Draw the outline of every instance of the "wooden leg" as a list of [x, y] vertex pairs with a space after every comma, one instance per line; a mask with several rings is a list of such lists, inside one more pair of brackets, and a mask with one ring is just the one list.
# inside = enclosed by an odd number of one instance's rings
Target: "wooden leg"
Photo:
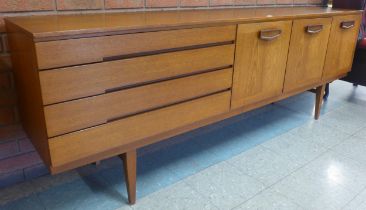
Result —
[[315, 112], [315, 119], [318, 120], [320, 116], [321, 107], [323, 102], [323, 98], [325, 93], [325, 86], [327, 85], [323, 85], [316, 88], [316, 95]]
[[136, 161], [137, 163], [136, 156], [136, 150], [133, 150], [121, 155], [120, 156], [120, 157], [123, 161], [124, 171], [127, 189], [128, 195], [128, 199], [130, 204], [135, 204], [136, 200]]
[[97, 167], [101, 164], [101, 161], [97, 161], [93, 164]]

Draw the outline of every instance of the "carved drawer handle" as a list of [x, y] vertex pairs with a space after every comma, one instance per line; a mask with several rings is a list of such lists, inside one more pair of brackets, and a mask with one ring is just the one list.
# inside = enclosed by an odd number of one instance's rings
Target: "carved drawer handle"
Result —
[[259, 36], [260, 39], [267, 41], [271, 41], [276, 39], [281, 36], [282, 32], [282, 30], [280, 29], [270, 29], [268, 30], [261, 30]]
[[341, 23], [341, 28], [344, 29], [350, 29], [354, 27], [355, 25], [355, 21], [345, 21]]
[[315, 34], [320, 33], [323, 29], [323, 25], [311, 25], [306, 27], [306, 32], [310, 34]]

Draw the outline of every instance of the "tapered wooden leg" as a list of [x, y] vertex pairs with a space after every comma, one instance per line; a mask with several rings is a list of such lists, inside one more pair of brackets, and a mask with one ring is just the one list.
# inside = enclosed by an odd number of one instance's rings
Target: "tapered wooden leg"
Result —
[[321, 107], [323, 102], [323, 98], [325, 93], [325, 86], [327, 85], [323, 85], [316, 88], [316, 95], [315, 112], [315, 119], [318, 120], [320, 116]]
[[135, 204], [136, 200], [136, 154], [136, 150], [133, 150], [119, 156], [123, 159], [123, 161], [124, 171], [127, 189], [128, 195], [128, 199], [130, 204]]

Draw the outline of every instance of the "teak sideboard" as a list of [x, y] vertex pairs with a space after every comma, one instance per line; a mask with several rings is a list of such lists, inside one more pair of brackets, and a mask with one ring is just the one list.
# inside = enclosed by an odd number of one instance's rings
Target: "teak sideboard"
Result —
[[342, 77], [351, 69], [361, 18], [361, 12], [317, 7], [294, 7], [290, 8], [264, 8], [199, 10], [125, 13], [16, 17], [5, 19], [8, 32], [23, 125], [26, 131], [45, 163], [53, 174], [65, 171], [107, 158], [119, 155], [123, 160], [130, 204], [136, 201], [136, 149], [144, 146], [243, 113], [316, 87], [315, 119], [319, 117], [325, 84]]

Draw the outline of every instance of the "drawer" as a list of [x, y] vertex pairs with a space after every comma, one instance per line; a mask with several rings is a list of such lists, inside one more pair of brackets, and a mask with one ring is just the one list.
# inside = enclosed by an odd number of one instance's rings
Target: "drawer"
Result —
[[293, 21], [293, 26], [290, 44], [284, 87], [284, 92], [287, 93], [295, 91], [321, 82], [328, 43], [329, 36], [332, 22], [332, 18], [319, 18], [315, 19], [302, 19]]
[[97, 62], [101, 62], [109, 57], [136, 54], [137, 53], [179, 48], [190, 46], [201, 45], [231, 41], [235, 40], [236, 25], [231, 26], [211, 27], [153, 32], [143, 33], [86, 38], [62, 40], [36, 43], [36, 50], [39, 69], [46, 69]]
[[233, 65], [234, 53], [234, 44], [199, 49], [182, 51], [120, 60], [80, 66], [43, 71], [39, 71], [42, 91], [43, 102], [45, 105], [104, 93], [110, 89], [127, 87], [154, 81], [171, 78], [183, 75], [198, 73], [206, 70], [227, 67]]
[[357, 43], [357, 39], [361, 22], [361, 15], [351, 15], [347, 16], [339, 16], [333, 17], [333, 21], [332, 26], [328, 47], [323, 76], [323, 80], [336, 79], [336, 77], [342, 76], [351, 70], [352, 66], [355, 49]]
[[188, 100], [221, 91], [230, 89], [232, 82], [232, 69], [225, 69], [183, 78], [166, 81], [129, 89], [109, 93], [98, 96], [51, 105], [45, 107], [45, 116], [47, 129], [49, 137], [58, 135], [82, 129], [100, 124], [106, 123], [112, 119], [119, 118], [157, 108]]
[[107, 124], [77, 132], [72, 133], [49, 139], [50, 153], [53, 167], [60, 166], [78, 160], [125, 145], [142, 140], [147, 137], [151, 137], [183, 127], [191, 124], [229, 111], [231, 93], [229, 91], [224, 92], [194, 100], [134, 116], [111, 122]]

